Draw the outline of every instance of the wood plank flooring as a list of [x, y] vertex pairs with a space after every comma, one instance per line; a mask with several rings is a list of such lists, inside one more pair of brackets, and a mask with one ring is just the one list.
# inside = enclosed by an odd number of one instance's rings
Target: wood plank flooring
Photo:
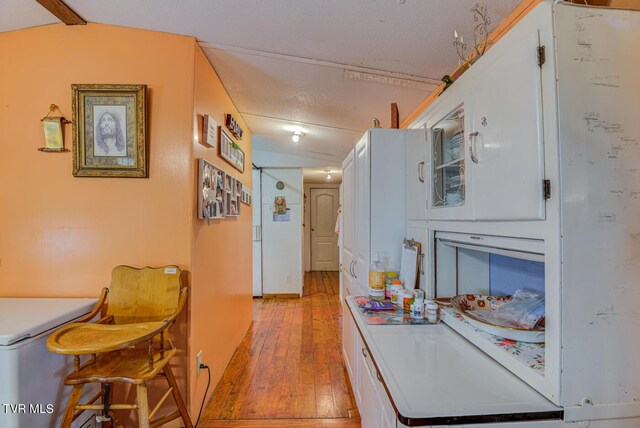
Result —
[[341, 308], [338, 295], [339, 291], [338, 272], [311, 272], [305, 275], [302, 299], [258, 299], [254, 301], [254, 322], [232, 358], [215, 391], [203, 412], [199, 428], [234, 427], [302, 427], [306, 428], [337, 427], [360, 427], [360, 420], [348, 377], [342, 362], [341, 343]]

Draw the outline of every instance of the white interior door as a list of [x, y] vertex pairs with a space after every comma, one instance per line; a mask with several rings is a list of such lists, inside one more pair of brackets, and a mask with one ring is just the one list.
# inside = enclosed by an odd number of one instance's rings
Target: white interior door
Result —
[[315, 271], [337, 271], [339, 266], [339, 255], [337, 243], [338, 237], [335, 232], [335, 228], [339, 203], [339, 189], [335, 188], [331, 189], [311, 188], [310, 193], [311, 227], [311, 269]]

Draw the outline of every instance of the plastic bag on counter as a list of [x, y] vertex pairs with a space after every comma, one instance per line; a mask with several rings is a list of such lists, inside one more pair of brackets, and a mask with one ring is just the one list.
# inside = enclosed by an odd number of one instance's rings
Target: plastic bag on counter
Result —
[[475, 317], [492, 324], [501, 326], [532, 330], [541, 324], [545, 316], [545, 300], [544, 295], [536, 292], [525, 290], [517, 290], [511, 300], [505, 302], [493, 310], [473, 311]]

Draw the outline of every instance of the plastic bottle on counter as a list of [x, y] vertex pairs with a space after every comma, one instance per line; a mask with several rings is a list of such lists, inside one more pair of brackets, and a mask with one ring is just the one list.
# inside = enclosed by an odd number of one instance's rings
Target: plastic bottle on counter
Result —
[[411, 307], [411, 312], [412, 318], [417, 319], [423, 319], [425, 314], [424, 291], [419, 289], [415, 291], [415, 298], [414, 302]]
[[379, 254], [376, 254], [374, 259], [370, 265], [369, 270], [369, 298], [372, 300], [383, 301], [385, 297], [385, 270]]
[[403, 294], [403, 310], [406, 314], [411, 312], [411, 306], [414, 301], [414, 294], [413, 290], [404, 289]]
[[425, 311], [425, 316], [429, 322], [437, 322], [439, 308], [437, 304], [434, 300], [427, 300], [424, 305]]
[[412, 318], [417, 319], [423, 319], [425, 315], [425, 305], [424, 298], [425, 294], [423, 290], [419, 289], [415, 291], [415, 299], [411, 309]]
[[391, 301], [398, 306], [402, 306], [402, 294], [404, 290], [404, 288], [402, 284], [402, 281], [398, 279], [394, 279], [396, 280], [392, 280], [391, 291]]
[[393, 281], [397, 279], [399, 273], [396, 271], [389, 271], [385, 272], [385, 298], [391, 300], [392, 298], [392, 289]]

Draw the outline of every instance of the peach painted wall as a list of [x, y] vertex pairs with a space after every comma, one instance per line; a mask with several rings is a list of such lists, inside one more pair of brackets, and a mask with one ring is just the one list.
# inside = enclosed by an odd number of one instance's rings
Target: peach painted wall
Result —
[[[250, 206], [242, 204], [240, 217], [234, 219], [212, 220], [210, 225], [196, 218], [197, 205], [194, 197], [192, 201], [192, 281], [190, 365], [192, 398], [191, 411], [194, 416], [199, 408], [207, 381], [205, 371], [201, 371], [199, 376], [195, 376], [195, 359], [198, 352], [203, 350], [203, 362], [210, 367], [212, 377], [209, 395], [215, 387], [237, 347], [252, 321], [252, 212]], [[202, 50], [196, 44], [195, 59], [194, 109], [193, 125], [194, 135], [192, 165], [193, 195], [196, 191], [197, 159], [203, 158], [242, 181], [246, 185], [251, 187], [251, 133], [227, 94]], [[200, 144], [196, 136], [201, 135], [202, 116], [208, 114], [224, 127], [224, 113], [231, 113], [244, 131], [243, 139], [237, 142], [245, 153], [245, 172], [241, 173], [217, 155], [217, 150]]]
[[[195, 420], [206, 380], [195, 378], [195, 355], [201, 348], [213, 374], [213, 388], [251, 322], [251, 209], [243, 204], [241, 218], [216, 223], [208, 227], [196, 219], [196, 158], [204, 157], [228, 171], [234, 170], [212, 151], [194, 141], [194, 117], [198, 114], [212, 114], [221, 124], [224, 112], [232, 112], [246, 131], [241, 145], [246, 152], [247, 172], [234, 174], [250, 186], [251, 174], [251, 135], [194, 38], [154, 32], [95, 24], [84, 26], [53, 25], [0, 34], [0, 177], [0, 296], [97, 296], [100, 289], [109, 283], [111, 269], [120, 263], [138, 266], [176, 264], [189, 273], [191, 296], [187, 319], [179, 327], [179, 346], [186, 351], [177, 362], [179, 378], [191, 375], [187, 396]], [[71, 83], [143, 83], [148, 85], [149, 179], [73, 178], [71, 153], [42, 153], [36, 149], [43, 145], [41, 118], [46, 114], [51, 103], [58, 104], [67, 117], [71, 118]], [[68, 148], [72, 146], [71, 126], [65, 126], [65, 141]]]
[[[69, 27], [59, 24], [0, 34], [0, 151], [0, 296], [97, 296], [101, 288], [109, 284], [111, 269], [118, 264], [143, 265], [175, 264], [188, 268], [190, 264], [189, 211], [193, 197], [189, 192], [191, 182], [190, 171], [193, 53], [194, 40], [188, 37], [94, 24]], [[150, 159], [149, 179], [95, 178], [77, 178], [72, 175], [72, 153], [40, 153], [37, 148], [43, 146], [43, 129], [40, 120], [47, 112], [51, 103], [58, 104], [67, 118], [71, 119], [71, 83], [143, 83], [148, 85], [148, 132]], [[65, 143], [69, 149], [72, 145], [71, 125], [65, 126]]]

